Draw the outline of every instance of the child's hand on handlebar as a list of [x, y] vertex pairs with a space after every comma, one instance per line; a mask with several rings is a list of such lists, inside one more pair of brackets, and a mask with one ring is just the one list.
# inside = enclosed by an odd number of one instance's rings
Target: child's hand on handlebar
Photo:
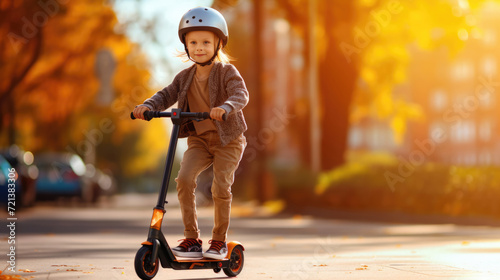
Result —
[[224, 109], [217, 107], [214, 108], [213, 107], [210, 113], [210, 118], [215, 120], [222, 121], [223, 121], [222, 117], [226, 112]]
[[133, 114], [135, 118], [145, 120], [144, 116], [144, 112], [146, 111], [150, 111], [151, 110], [147, 107], [142, 105], [138, 105], [133, 111]]

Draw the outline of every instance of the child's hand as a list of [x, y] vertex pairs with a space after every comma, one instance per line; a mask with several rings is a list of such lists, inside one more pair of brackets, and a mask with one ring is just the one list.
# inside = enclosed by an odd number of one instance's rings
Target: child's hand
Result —
[[222, 116], [227, 112], [223, 109], [218, 107], [216, 107], [211, 110], [210, 115], [211, 118], [220, 121], [222, 121]]
[[142, 105], [138, 105], [133, 111], [133, 116], [134, 114], [135, 118], [144, 120], [144, 112], [151, 110], [147, 107]]

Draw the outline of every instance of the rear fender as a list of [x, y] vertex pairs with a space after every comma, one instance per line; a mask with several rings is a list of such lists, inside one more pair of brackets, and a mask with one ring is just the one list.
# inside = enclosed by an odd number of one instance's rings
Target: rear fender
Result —
[[228, 253], [226, 257], [227, 258], [229, 259], [231, 255], [233, 249], [237, 246], [241, 246], [244, 252], [244, 250], [245, 250], [243, 246], [240, 242], [236, 241], [232, 241], [228, 243], [227, 242], [228, 252]]

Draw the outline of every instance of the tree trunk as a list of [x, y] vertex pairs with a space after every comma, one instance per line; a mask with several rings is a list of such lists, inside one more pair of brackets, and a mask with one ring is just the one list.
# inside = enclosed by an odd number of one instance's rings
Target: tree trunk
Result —
[[[328, 45], [326, 49], [324, 58], [319, 59], [319, 79], [321, 122], [321, 169], [326, 171], [341, 165], [346, 161], [344, 155], [347, 148], [347, 139], [348, 135], [350, 107], [352, 99], [357, 75], [354, 63], [349, 63], [345, 58], [339, 46], [341, 42], [335, 35], [333, 31], [328, 29], [332, 24], [331, 19], [337, 17], [335, 24], [348, 23], [344, 26], [350, 26], [353, 19], [352, 12], [354, 7], [352, 1], [325, 1], [325, 9], [320, 9], [323, 13], [322, 17], [323, 22], [322, 24], [328, 30], [326, 41]], [[319, 40], [324, 43], [322, 39]]]

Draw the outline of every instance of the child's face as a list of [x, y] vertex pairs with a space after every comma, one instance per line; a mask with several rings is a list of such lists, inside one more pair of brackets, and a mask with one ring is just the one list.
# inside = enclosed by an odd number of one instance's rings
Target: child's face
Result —
[[186, 34], [186, 41], [187, 47], [189, 54], [195, 61], [199, 63], [203, 63], [211, 59], [214, 54], [217, 43], [217, 36], [213, 32], [209, 31], [192, 31]]

